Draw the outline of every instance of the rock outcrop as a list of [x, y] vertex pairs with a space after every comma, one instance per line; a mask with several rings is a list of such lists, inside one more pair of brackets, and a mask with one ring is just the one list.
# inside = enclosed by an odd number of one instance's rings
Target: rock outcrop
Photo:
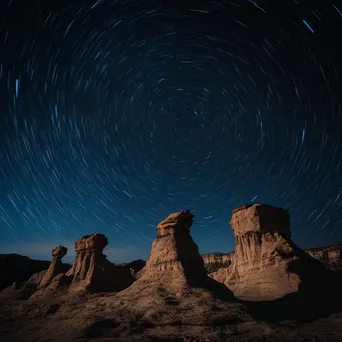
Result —
[[[65, 275], [65, 274], [71, 267], [71, 265], [62, 263], [62, 259], [67, 253], [67, 248], [60, 245], [52, 250], [52, 256], [53, 258], [48, 269], [41, 272], [33, 275], [26, 284], [23, 284], [23, 288], [28, 287], [33, 288], [32, 284], [36, 287], [36, 291], [29, 297], [32, 299], [40, 298], [40, 297], [48, 295], [52, 295], [52, 296], [57, 294], [66, 293], [67, 289], [65, 285], [69, 285], [71, 279], [66, 279]], [[60, 279], [65, 279], [67, 284], [61, 283]]]
[[67, 248], [63, 246], [59, 246], [52, 250], [52, 253], [53, 259], [51, 262], [49, 268], [45, 271], [43, 276], [41, 280], [38, 285], [39, 289], [47, 287], [51, 282], [55, 276], [61, 273], [65, 273], [68, 269], [69, 264], [68, 266], [64, 265], [63, 266], [62, 259], [67, 253]]
[[[318, 260], [324, 264], [326, 268], [330, 269], [337, 272], [342, 272], [342, 241], [341, 243], [333, 244], [328, 246], [308, 249], [304, 249], [304, 251], [314, 258]], [[206, 270], [208, 275], [212, 273], [216, 272], [221, 268], [226, 268], [230, 266], [231, 262], [234, 252], [225, 253], [217, 252], [216, 253], [202, 254], [202, 257], [204, 261]]]
[[221, 269], [210, 275], [215, 279], [224, 283], [231, 289], [238, 298], [246, 300], [274, 300], [294, 293], [303, 296], [317, 295], [317, 290], [321, 291], [328, 286], [332, 274], [319, 262], [295, 245], [291, 238], [289, 213], [285, 210], [273, 206], [262, 204], [243, 205], [233, 210], [230, 222], [235, 237], [236, 247], [229, 267]]
[[335, 271], [342, 272], [342, 241], [341, 243], [335, 244], [329, 246], [317, 248], [313, 248], [305, 251], [312, 256], [314, 258], [322, 262], [326, 267]]
[[150, 281], [161, 281], [167, 283], [171, 286], [175, 283], [176, 287], [182, 283], [185, 285], [191, 285], [200, 283], [208, 278], [204, 268], [204, 263], [198, 251], [198, 247], [193, 241], [190, 235], [190, 228], [193, 222], [193, 214], [187, 211], [181, 211], [170, 215], [164, 220], [158, 224], [157, 228], [158, 236], [153, 242], [151, 254], [146, 264], [143, 276]]
[[69, 290], [74, 291], [103, 292], [116, 292], [124, 289], [133, 283], [134, 278], [126, 268], [115, 267], [115, 265], [108, 261], [102, 251], [107, 246], [108, 242], [107, 238], [102, 234], [92, 234], [84, 236], [75, 243], [75, 250], [77, 253], [74, 263], [70, 270], [66, 273], [66, 277], [72, 278]]
[[217, 253], [203, 254], [201, 255], [204, 261], [205, 271], [206, 269], [207, 274], [209, 274], [213, 273], [217, 271], [221, 268], [226, 268], [230, 266], [232, 257], [234, 253], [232, 252], [230, 253]]

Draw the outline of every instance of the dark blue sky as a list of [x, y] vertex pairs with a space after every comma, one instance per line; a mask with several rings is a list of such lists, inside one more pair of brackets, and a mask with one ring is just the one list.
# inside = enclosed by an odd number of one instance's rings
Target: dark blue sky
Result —
[[342, 29], [342, 3], [338, 1], [188, 1], [179, 6], [173, 1], [163, 1], [159, 7], [148, 1], [102, 1], [92, 8], [93, 1], [41, 1], [7, 0], [1, 2], [0, 42], [0, 252], [17, 252], [36, 257], [49, 258], [51, 248], [61, 243], [73, 248], [73, 241], [87, 233], [102, 232], [109, 238], [110, 246], [104, 251], [114, 263], [147, 257], [155, 234], [155, 225], [170, 213], [182, 209], [189, 209], [196, 215], [192, 234], [202, 253], [234, 250], [234, 241], [229, 224], [232, 208], [249, 202], [264, 202], [290, 210], [294, 240], [302, 247], [318, 246], [342, 240], [341, 200], [342, 196], [342, 86], [342, 51], [340, 44]]

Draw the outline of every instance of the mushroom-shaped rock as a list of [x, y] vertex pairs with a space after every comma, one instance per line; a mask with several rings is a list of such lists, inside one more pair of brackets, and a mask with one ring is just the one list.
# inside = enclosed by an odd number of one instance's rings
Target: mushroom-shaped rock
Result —
[[82, 238], [75, 242], [75, 250], [77, 253], [84, 252], [102, 253], [103, 249], [108, 245], [108, 241], [104, 234], [90, 234], [82, 237]]
[[303, 296], [316, 291], [319, 287], [323, 288], [322, 279], [328, 280], [331, 275], [324, 265], [314, 259], [294, 244], [291, 238], [289, 213], [284, 209], [264, 204], [243, 205], [233, 210], [230, 222], [235, 238], [236, 246], [229, 267], [221, 269], [210, 275], [215, 279], [226, 284], [238, 298], [246, 300], [273, 300], [281, 298], [289, 294], [299, 293]]
[[52, 250], [52, 255], [55, 259], [56, 258], [62, 259], [67, 253], [68, 249], [65, 247], [60, 245], [60, 246], [57, 247]]
[[104, 292], [110, 291], [114, 292], [122, 290], [131, 285], [134, 280], [128, 269], [124, 268], [115, 267], [115, 265], [108, 261], [102, 251], [108, 243], [107, 238], [102, 234], [92, 234], [84, 236], [75, 243], [75, 250], [77, 253], [74, 263], [70, 270], [65, 275], [72, 278], [70, 290], [75, 291]]
[[66, 267], [64, 266], [62, 262], [62, 258], [67, 254], [67, 248], [63, 246], [58, 246], [52, 250], [52, 253], [53, 259], [48, 269], [44, 274], [41, 280], [38, 285], [38, 288], [41, 289], [46, 287], [50, 284], [52, 280], [57, 274], [62, 273], [66, 271]]
[[150, 257], [147, 262], [143, 272], [146, 279], [155, 279], [159, 280], [167, 278], [170, 284], [178, 284], [183, 283], [189, 285], [193, 285], [196, 283], [201, 283], [208, 280], [204, 267], [204, 262], [198, 251], [198, 248], [192, 239], [190, 233], [190, 228], [193, 222], [194, 215], [188, 211], [182, 211], [169, 215], [166, 219], [160, 222], [157, 226], [157, 238], [154, 240]]
[[179, 324], [207, 324], [209, 320], [219, 320], [218, 316], [224, 313], [226, 319], [244, 320], [248, 315], [243, 312], [243, 306], [236, 299], [230, 290], [225, 286], [208, 277], [205, 271], [203, 259], [200, 255], [197, 247], [190, 234], [190, 228], [192, 224], [194, 215], [188, 211], [181, 211], [170, 215], [157, 225], [157, 236], [152, 245], [151, 253], [145, 267], [141, 270], [137, 281], [116, 296], [119, 301], [118, 311], [122, 305], [124, 311], [134, 301], [134, 314], [142, 315], [144, 320], [168, 324], [168, 322], [179, 322]]

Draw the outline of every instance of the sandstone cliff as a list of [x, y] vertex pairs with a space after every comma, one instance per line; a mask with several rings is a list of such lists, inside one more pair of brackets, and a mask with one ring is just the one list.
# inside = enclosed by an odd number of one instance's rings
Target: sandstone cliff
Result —
[[342, 242], [328, 246], [304, 250], [314, 258], [320, 261], [328, 268], [337, 271], [342, 272]]
[[205, 271], [206, 269], [207, 274], [209, 274], [213, 273], [217, 271], [221, 268], [226, 268], [230, 266], [232, 257], [234, 253], [232, 252], [230, 253], [217, 253], [203, 254], [201, 255], [204, 261]]
[[[342, 272], [342, 241], [341, 243], [333, 244], [328, 246], [308, 249], [304, 249], [309, 255], [323, 263], [327, 268], [338, 272]], [[216, 252], [218, 253], [201, 254], [205, 264], [205, 268], [208, 274], [213, 273], [217, 271], [221, 268], [229, 267], [231, 263], [231, 259], [235, 252], [224, 253]]]

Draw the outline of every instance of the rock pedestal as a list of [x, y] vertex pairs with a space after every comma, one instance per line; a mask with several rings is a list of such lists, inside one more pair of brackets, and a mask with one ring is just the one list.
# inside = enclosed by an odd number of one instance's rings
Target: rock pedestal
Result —
[[309, 254], [314, 258], [322, 262], [326, 267], [335, 271], [342, 272], [342, 243], [338, 243], [338, 244], [331, 245], [326, 247], [315, 248], [307, 250], [305, 251]]
[[75, 243], [75, 250], [77, 253], [73, 266], [65, 275], [72, 278], [70, 289], [72, 291], [106, 292], [114, 292], [122, 290], [129, 286], [134, 280], [128, 269], [122, 268], [118, 268], [108, 260], [102, 252], [108, 243], [107, 238], [102, 234], [92, 234], [84, 236]]
[[157, 237], [153, 243], [150, 257], [148, 260], [144, 269], [143, 278], [152, 282], [159, 281], [178, 286], [182, 284], [185, 286], [189, 285], [191, 286], [198, 283], [202, 283], [208, 279], [204, 267], [204, 262], [198, 251], [198, 248], [192, 239], [190, 233], [190, 228], [193, 222], [194, 215], [187, 211], [181, 211], [170, 215], [164, 220], [157, 225]]
[[299, 293], [306, 295], [318, 288], [321, 288], [322, 278], [329, 277], [329, 273], [321, 263], [311, 257], [294, 244], [291, 239], [290, 224], [290, 218], [287, 211], [270, 205], [262, 204], [243, 205], [233, 210], [230, 222], [235, 237], [236, 245], [235, 252], [232, 257], [230, 266], [219, 270], [210, 275], [215, 279], [226, 284], [238, 298], [246, 300], [272, 300], [280, 298], [292, 293]]
[[65, 268], [62, 262], [62, 258], [67, 254], [67, 248], [63, 246], [59, 246], [52, 250], [52, 253], [53, 259], [48, 269], [44, 274], [41, 280], [38, 285], [38, 289], [41, 289], [46, 287], [50, 284], [52, 280], [57, 274], [65, 272]]

